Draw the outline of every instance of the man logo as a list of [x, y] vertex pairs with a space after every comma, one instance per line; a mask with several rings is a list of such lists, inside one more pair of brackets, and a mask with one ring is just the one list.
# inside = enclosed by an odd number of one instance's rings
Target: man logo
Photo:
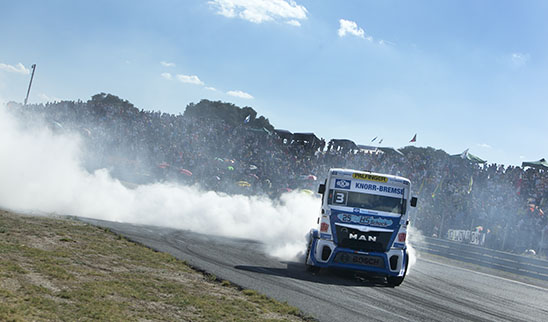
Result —
[[335, 183], [335, 187], [338, 188], [345, 189], [349, 189], [351, 184], [351, 180], [336, 179]]
[[361, 241], [374, 242], [376, 242], [376, 236], [366, 235], [361, 234], [361, 235], [349, 233], [349, 239], [353, 239]]

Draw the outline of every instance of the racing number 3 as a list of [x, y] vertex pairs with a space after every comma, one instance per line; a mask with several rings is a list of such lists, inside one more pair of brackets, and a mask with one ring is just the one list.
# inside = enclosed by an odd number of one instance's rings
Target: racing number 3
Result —
[[343, 192], [336, 192], [335, 194], [335, 198], [334, 203], [339, 204], [345, 204], [346, 196], [347, 195]]

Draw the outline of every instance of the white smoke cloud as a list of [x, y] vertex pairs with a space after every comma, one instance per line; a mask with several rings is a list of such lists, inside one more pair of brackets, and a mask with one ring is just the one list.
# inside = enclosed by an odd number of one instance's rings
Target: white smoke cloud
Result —
[[80, 162], [82, 155], [81, 142], [78, 135], [54, 133], [46, 127], [40, 128], [27, 128], [8, 113], [4, 105], [0, 105], [0, 157], [0, 207], [26, 212], [37, 211], [132, 223], [157, 225], [217, 234], [230, 237], [239, 237], [259, 240], [265, 243], [268, 253], [286, 259], [293, 259], [306, 248], [305, 235], [315, 223], [321, 203], [316, 197], [296, 192], [283, 195], [278, 202], [264, 197], [234, 196], [171, 183], [160, 183], [138, 186], [134, 189], [130, 189], [111, 177], [107, 170], [103, 169], [90, 173], [84, 170]]
[[407, 230], [408, 238], [408, 244], [409, 264], [407, 274], [409, 274], [412, 270], [412, 268], [416, 263], [420, 255], [416, 248], [412, 245], [416, 245], [424, 242], [424, 237], [420, 231], [416, 229], [412, 226], [408, 226]]

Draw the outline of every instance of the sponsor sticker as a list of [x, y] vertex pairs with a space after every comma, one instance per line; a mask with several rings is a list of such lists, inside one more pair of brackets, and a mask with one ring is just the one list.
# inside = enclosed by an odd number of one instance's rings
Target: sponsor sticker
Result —
[[348, 223], [353, 223], [373, 226], [382, 227], [387, 227], [393, 225], [393, 220], [384, 218], [380, 217], [366, 216], [342, 213], [337, 215], [337, 217], [341, 222]]
[[401, 243], [397, 243], [397, 242], [393, 244], [394, 247], [399, 248], [404, 248], [405, 246], [405, 244]]
[[334, 259], [334, 262], [344, 264], [351, 264], [367, 266], [380, 267], [384, 267], [384, 262], [383, 258], [375, 256], [371, 256], [358, 254], [354, 254], [339, 252], [341, 253], [337, 253]]
[[399, 188], [388, 186], [374, 184], [359, 182], [355, 182], [354, 187], [354, 189], [364, 190], [377, 191], [375, 192], [386, 193], [390, 194], [403, 195], [404, 194], [405, 188]]
[[321, 239], [325, 239], [329, 240], [333, 238], [332, 237], [331, 234], [329, 234], [321, 233], [320, 236]]
[[351, 184], [351, 180], [340, 179], [336, 179], [335, 182], [335, 188], [344, 189], [350, 189]]
[[388, 178], [383, 176], [368, 174], [357, 173], [353, 173], [352, 177], [355, 179], [365, 180], [372, 181], [381, 182], [386, 183], [388, 180]]

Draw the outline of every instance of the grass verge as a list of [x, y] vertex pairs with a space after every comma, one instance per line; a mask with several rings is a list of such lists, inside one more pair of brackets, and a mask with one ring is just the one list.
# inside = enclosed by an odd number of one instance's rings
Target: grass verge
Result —
[[152, 321], [162, 320], [205, 321], [301, 321], [310, 319], [305, 317], [295, 308], [271, 299], [252, 290], [242, 290], [227, 281], [221, 281], [194, 270], [181, 261], [168, 254], [157, 252], [129, 241], [109, 231], [74, 220], [27, 216], [0, 210], [0, 321], [81, 320], [98, 320], [121, 321], [133, 320]]

